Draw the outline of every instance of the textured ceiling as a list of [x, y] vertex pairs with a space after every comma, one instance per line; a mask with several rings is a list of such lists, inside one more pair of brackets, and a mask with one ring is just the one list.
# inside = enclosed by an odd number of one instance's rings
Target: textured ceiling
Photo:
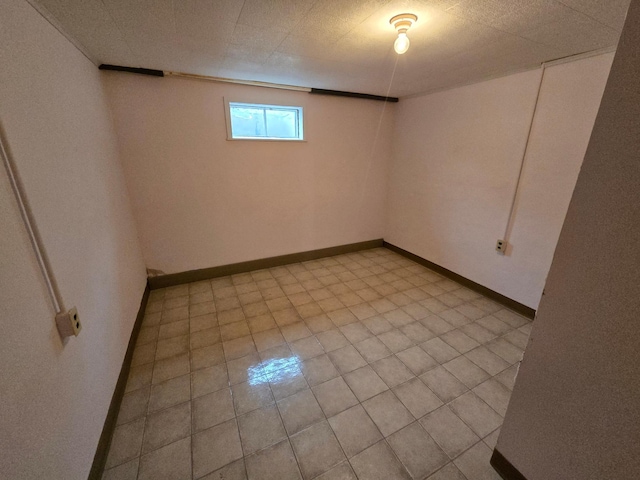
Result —
[[[47, 18], [59, 28], [95, 62], [157, 69], [238, 79], [263, 81], [310, 87], [397, 96], [403, 96], [445, 88], [532, 67], [545, 61], [616, 45], [630, 0], [237, 0], [28, 0]], [[387, 21], [394, 15], [406, 12], [418, 14], [418, 21], [408, 32], [412, 48], [400, 57], [392, 50], [396, 33]]]

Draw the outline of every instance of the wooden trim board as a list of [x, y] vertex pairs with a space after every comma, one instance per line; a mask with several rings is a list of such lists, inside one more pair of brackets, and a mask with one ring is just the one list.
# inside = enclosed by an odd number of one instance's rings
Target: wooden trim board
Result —
[[285, 255], [208, 268], [164, 275], [148, 278], [151, 289], [155, 289], [199, 281], [257, 270], [317, 259], [332, 256], [355, 252], [369, 249], [383, 247], [383, 239], [377, 239], [362, 242]]
[[528, 318], [533, 319], [537, 311], [529, 307], [507, 297], [484, 286], [432, 262], [385, 241], [383, 246], [388, 249], [406, 257], [442, 275], [503, 305], [510, 309], [515, 311]]
[[118, 415], [125, 391], [126, 385], [130, 370], [133, 354], [144, 316], [150, 292], [148, 281], [143, 294], [140, 306], [132, 331], [121, 369], [106, 417], [89, 475], [87, 480], [100, 480], [102, 477], [110, 446], [113, 433], [115, 429]]
[[505, 480], [527, 480], [526, 477], [519, 472], [497, 449], [494, 449], [490, 462], [491, 465], [498, 474]]

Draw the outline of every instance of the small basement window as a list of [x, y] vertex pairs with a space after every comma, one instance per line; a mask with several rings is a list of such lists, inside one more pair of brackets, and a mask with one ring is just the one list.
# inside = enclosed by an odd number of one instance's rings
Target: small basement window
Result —
[[303, 125], [303, 107], [231, 102], [226, 102], [228, 140], [265, 140], [300, 141], [304, 140]]

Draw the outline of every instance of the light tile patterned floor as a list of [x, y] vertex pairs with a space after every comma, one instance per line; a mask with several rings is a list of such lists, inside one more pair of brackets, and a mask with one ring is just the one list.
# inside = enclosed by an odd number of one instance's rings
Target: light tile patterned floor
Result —
[[499, 479], [488, 464], [507, 406], [519, 362], [531, 328], [529, 321], [472, 291], [386, 249], [381, 248], [153, 291], [133, 357], [133, 363], [103, 479], [266, 479], [404, 479], [454, 480]]

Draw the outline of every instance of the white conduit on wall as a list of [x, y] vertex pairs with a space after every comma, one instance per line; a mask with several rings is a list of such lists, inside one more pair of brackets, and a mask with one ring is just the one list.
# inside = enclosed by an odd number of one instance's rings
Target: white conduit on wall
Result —
[[512, 228], [515, 215], [522, 177], [531, 137], [541, 91], [544, 79], [546, 65], [544, 62], [541, 67], [541, 74], [536, 97], [528, 131], [517, 180], [513, 195], [507, 223], [503, 237], [504, 241], [508, 243]]
[[0, 155], [4, 164], [10, 182], [28, 235], [44, 280], [55, 311], [56, 315], [65, 311], [63, 302], [54, 277], [39, 234], [37, 228], [33, 215], [28, 203], [24, 188], [20, 180], [14, 163], [11, 158], [8, 148], [6, 145], [4, 131], [0, 125]]
[[541, 75], [536, 97], [523, 154], [515, 189], [513, 194], [511, 206], [503, 239], [508, 243], [516, 214], [516, 208], [520, 192], [520, 187], [526, 159], [533, 128], [545, 74], [547, 67], [553, 66], [606, 53], [613, 52], [617, 49], [614, 47], [607, 47], [607, 48], [595, 50], [576, 55], [572, 55], [554, 60], [549, 61], [541, 64]]

